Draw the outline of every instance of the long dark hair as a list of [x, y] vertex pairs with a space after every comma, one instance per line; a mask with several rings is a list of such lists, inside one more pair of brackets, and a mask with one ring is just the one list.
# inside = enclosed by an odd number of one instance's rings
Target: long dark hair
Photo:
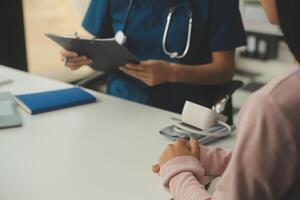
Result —
[[277, 0], [277, 6], [278, 14], [280, 25], [284, 35], [285, 40], [296, 59], [300, 62], [300, 0]]

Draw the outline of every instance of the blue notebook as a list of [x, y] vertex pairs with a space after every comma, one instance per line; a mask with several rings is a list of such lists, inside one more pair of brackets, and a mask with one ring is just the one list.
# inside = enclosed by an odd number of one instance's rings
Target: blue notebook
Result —
[[73, 88], [51, 91], [36, 93], [21, 95], [16, 96], [16, 100], [19, 106], [32, 115], [56, 110], [85, 104], [96, 102], [96, 98], [87, 92], [82, 89], [78, 87], [73, 87]]

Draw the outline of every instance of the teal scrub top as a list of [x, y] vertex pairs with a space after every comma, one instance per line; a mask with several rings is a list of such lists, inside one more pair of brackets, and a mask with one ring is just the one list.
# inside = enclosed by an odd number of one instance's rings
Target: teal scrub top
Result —
[[[193, 25], [191, 43], [188, 53], [183, 59], [172, 59], [163, 52], [162, 41], [164, 31], [169, 11], [175, 0], [134, 0], [133, 6], [131, 10], [126, 31], [127, 41], [124, 46], [136, 56], [139, 60], [158, 59], [170, 62], [192, 65], [198, 65], [211, 63], [212, 59], [212, 52], [221, 51], [233, 50], [238, 47], [246, 44], [245, 33], [239, 10], [239, 4], [238, 0], [195, 0], [193, 6]], [[185, 100], [189, 100], [207, 107], [211, 107], [219, 97], [218, 95], [222, 89], [222, 85], [216, 86], [202, 86], [178, 83], [166, 83], [151, 87], [136, 79], [128, 76], [121, 72], [117, 72], [109, 75], [107, 94], [172, 111], [181, 113]], [[83, 27], [92, 34], [99, 38], [109, 38], [114, 37], [115, 33], [122, 29], [129, 2], [129, 0], [92, 0], [83, 22]], [[187, 37], [189, 14], [191, 7], [190, 0], [177, 0], [176, 4], [180, 5], [173, 16], [167, 39], [167, 46], [170, 51], [184, 52]]]

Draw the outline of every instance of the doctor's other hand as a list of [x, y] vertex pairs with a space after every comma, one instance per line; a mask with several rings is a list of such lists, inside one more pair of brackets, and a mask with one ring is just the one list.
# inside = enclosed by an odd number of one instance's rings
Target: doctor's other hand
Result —
[[161, 60], [148, 60], [140, 63], [141, 64], [136, 64], [128, 63], [124, 66], [120, 67], [120, 70], [124, 72], [126, 74], [142, 81], [149, 86], [154, 86], [163, 83], [167, 82], [171, 82], [173, 81], [174, 73], [174, 68], [171, 63], [166, 62]]
[[155, 173], [159, 173], [161, 168], [163, 167], [165, 163], [172, 159], [176, 157], [183, 156], [192, 156], [199, 160], [200, 158], [200, 149], [199, 144], [197, 140], [193, 138], [191, 138], [189, 142], [184, 139], [178, 139], [175, 144], [169, 144], [162, 154], [159, 160], [158, 164], [153, 165], [152, 167], [152, 171]]
[[[64, 49], [60, 51], [61, 57], [61, 61], [65, 62], [65, 65], [72, 70], [76, 70], [85, 65], [89, 65], [92, 64], [93, 61], [85, 56], [80, 56], [75, 52], [69, 51]], [[67, 58], [67, 63], [66, 61]]]

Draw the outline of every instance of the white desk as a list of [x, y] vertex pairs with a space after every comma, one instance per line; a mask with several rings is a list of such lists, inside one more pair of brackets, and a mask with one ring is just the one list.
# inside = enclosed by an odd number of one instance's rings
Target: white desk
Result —
[[[20, 110], [24, 125], [20, 128], [0, 130], [0, 200], [96, 200], [103, 199], [108, 200], [122, 199], [139, 200], [168, 199], [169, 195], [162, 189], [159, 177], [152, 174], [151, 167], [157, 160], [161, 152], [169, 141], [158, 134], [159, 130], [171, 123], [170, 118], [178, 115], [172, 113], [115, 98], [100, 93], [92, 92], [98, 99], [97, 103], [31, 116]], [[0, 86], [0, 91], [10, 91], [14, 94], [26, 93], [71, 87], [67, 84], [50, 80], [0, 66], [0, 73], [4, 72], [13, 78], [14, 82], [4, 86]], [[217, 142], [219, 146], [231, 147], [233, 143], [233, 138]]]

